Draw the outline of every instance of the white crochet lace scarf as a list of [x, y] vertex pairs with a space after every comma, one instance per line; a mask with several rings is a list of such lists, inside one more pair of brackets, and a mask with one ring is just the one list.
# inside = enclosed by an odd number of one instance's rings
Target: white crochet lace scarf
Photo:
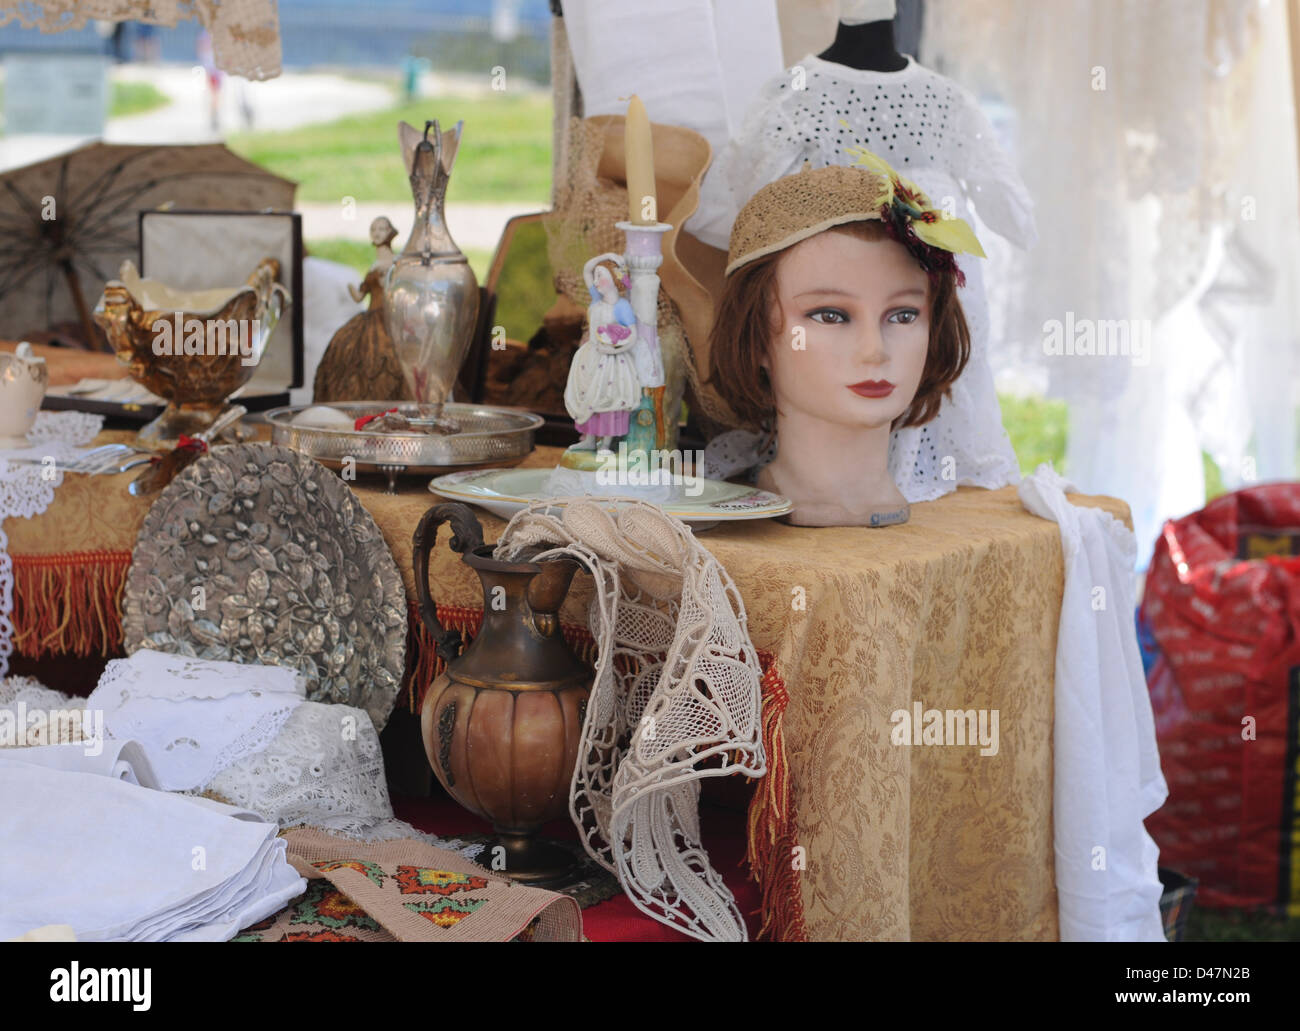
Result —
[[531, 561], [568, 555], [592, 573], [596, 585], [587, 620], [597, 648], [596, 672], [570, 795], [570, 812], [589, 854], [618, 877], [625, 892], [641, 911], [700, 940], [746, 941], [746, 924], [729, 889], [710, 864], [701, 842], [698, 805], [701, 778], [734, 774], [759, 777], [767, 771], [761, 736], [761, 668], [748, 632], [742, 600], [727, 572], [683, 524], [646, 501], [621, 501], [612, 512], [587, 498], [537, 502], [513, 516], [497, 545], [496, 558], [512, 561], [530, 546], [544, 548]]

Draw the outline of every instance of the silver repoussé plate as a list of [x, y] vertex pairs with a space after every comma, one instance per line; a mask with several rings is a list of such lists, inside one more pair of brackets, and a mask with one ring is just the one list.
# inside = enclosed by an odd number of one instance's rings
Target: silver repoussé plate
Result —
[[218, 446], [179, 473], [152, 504], [139, 533], [124, 591], [124, 644], [128, 654], [145, 647], [198, 658], [293, 667], [307, 677], [307, 699], [356, 706], [367, 711], [377, 731], [383, 728], [393, 707], [404, 671], [408, 608], [399, 571], [377, 525], [345, 483], [311, 459], [274, 444]]

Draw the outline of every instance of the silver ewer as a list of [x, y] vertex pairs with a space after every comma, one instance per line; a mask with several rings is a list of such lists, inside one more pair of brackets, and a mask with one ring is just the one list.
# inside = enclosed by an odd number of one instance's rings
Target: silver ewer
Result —
[[415, 203], [415, 223], [405, 247], [388, 271], [385, 283], [384, 306], [387, 326], [413, 399], [440, 412], [451, 391], [472, 341], [478, 315], [479, 291], [475, 275], [449, 233], [444, 222], [444, 198], [464, 122], [443, 133], [435, 120], [426, 122], [423, 135], [404, 121], [399, 126], [399, 135]]

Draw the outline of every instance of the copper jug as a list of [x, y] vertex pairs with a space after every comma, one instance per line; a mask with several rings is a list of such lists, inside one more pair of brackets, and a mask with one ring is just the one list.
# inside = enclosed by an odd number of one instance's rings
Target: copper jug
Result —
[[[535, 836], [544, 823], [568, 815], [570, 790], [593, 674], [570, 649], [561, 632], [558, 614], [579, 563], [568, 559], [510, 562], [493, 559], [493, 546], [483, 544], [481, 526], [467, 505], [444, 503], [433, 506], [423, 517], [413, 536], [414, 572], [422, 620], [447, 666], [426, 690], [421, 717], [422, 735], [427, 757], [440, 783], [459, 804], [491, 822], [504, 852], [493, 844], [480, 860], [517, 880], [533, 883], [555, 883], [576, 865], [570, 852]], [[429, 558], [439, 526], [447, 521], [454, 532], [449, 544], [480, 577], [484, 594], [482, 630], [458, 656], [461, 635], [441, 627], [428, 583]]]

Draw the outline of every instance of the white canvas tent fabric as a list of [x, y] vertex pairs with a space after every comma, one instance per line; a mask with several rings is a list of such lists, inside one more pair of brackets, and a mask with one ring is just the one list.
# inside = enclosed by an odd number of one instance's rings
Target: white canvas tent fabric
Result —
[[583, 115], [625, 114], [631, 93], [641, 97], [651, 121], [691, 128], [705, 137], [716, 152], [738, 128], [750, 101], [765, 80], [782, 70], [781, 36], [775, 0], [661, 0], [653, 5], [597, 3], [586, 0], [563, 0], [564, 23], [583, 100]]

